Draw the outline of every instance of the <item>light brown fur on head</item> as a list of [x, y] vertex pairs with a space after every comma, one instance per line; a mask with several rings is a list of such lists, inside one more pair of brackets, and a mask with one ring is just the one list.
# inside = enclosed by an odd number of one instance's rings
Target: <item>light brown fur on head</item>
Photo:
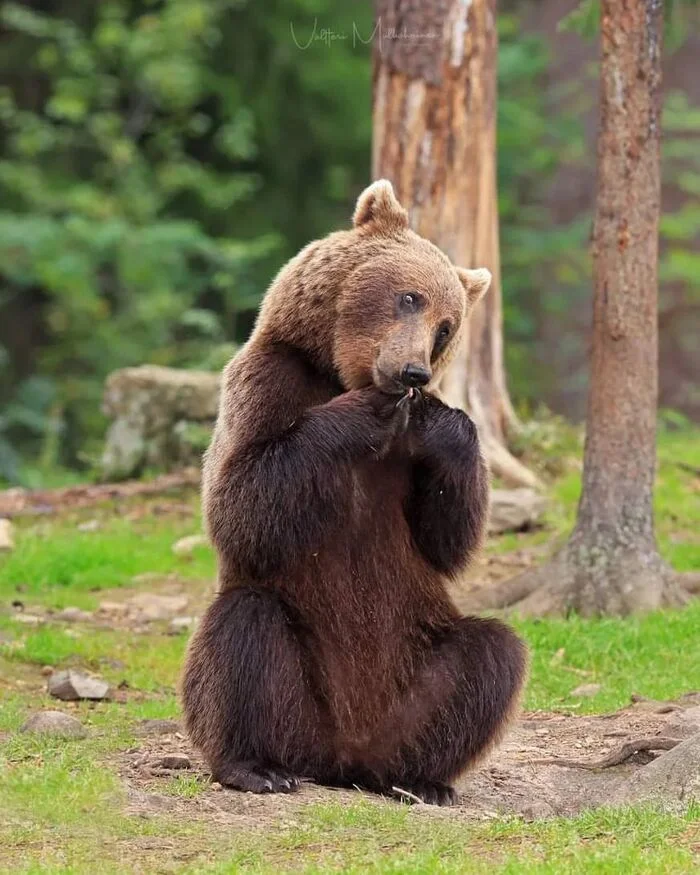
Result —
[[[258, 337], [287, 343], [305, 351], [319, 368], [336, 374], [346, 390], [374, 383], [386, 391], [401, 391], [401, 376], [409, 365], [425, 370], [433, 384], [445, 369], [457, 347], [457, 340], [465, 317], [489, 287], [491, 276], [487, 269], [471, 270], [455, 267], [438, 248], [409, 229], [407, 213], [397, 200], [390, 182], [381, 179], [367, 188], [358, 198], [351, 230], [338, 232], [308, 245], [280, 271], [267, 293], [252, 340]], [[414, 297], [415, 306], [405, 305], [407, 294]]]

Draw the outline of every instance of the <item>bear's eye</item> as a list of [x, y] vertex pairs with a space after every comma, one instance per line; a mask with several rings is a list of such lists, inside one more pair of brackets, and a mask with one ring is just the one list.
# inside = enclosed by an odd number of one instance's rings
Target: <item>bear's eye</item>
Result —
[[422, 302], [421, 296], [416, 292], [404, 292], [399, 297], [399, 306], [402, 311], [410, 313], [415, 312], [419, 309]]
[[451, 327], [449, 323], [446, 322], [441, 324], [436, 333], [433, 351], [431, 358], [434, 359], [443, 351], [450, 337], [451, 331]]

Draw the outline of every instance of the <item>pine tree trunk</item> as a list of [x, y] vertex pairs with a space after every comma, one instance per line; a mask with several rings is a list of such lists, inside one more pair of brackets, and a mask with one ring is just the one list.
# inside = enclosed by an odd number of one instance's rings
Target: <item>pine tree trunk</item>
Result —
[[502, 321], [496, 180], [496, 74], [497, 44], [495, 0], [425, 0], [419, 4], [408, 0], [378, 0], [375, 43], [372, 177], [390, 179], [417, 232], [436, 243], [459, 266], [489, 268], [494, 276], [492, 287], [471, 318], [463, 348], [440, 387], [448, 403], [468, 409], [479, 427], [483, 446], [495, 473], [515, 484], [535, 485], [536, 477], [506, 450], [505, 435], [516, 420], [507, 392], [503, 358]]
[[[663, 600], [664, 579], [656, 546], [653, 521], [653, 489], [655, 473], [658, 369], [657, 304], [658, 272], [658, 229], [660, 209], [660, 112], [662, 0], [602, 0], [601, 123], [598, 145], [598, 186], [593, 238], [594, 282], [593, 338], [582, 495], [571, 547], [577, 552], [591, 600], [605, 606], [612, 601], [624, 610], [658, 606]], [[601, 550], [608, 559], [600, 563]], [[636, 570], [636, 580], [627, 579]]]
[[659, 557], [654, 533], [653, 496], [656, 457], [658, 228], [660, 207], [660, 102], [662, 15], [662, 0], [601, 0], [600, 129], [598, 143], [598, 187], [593, 239], [594, 279], [594, 310], [592, 354], [582, 492], [575, 529], [567, 546], [544, 568], [509, 582], [511, 601], [525, 597], [517, 606], [525, 613], [565, 612], [571, 608], [586, 614], [625, 614], [683, 602], [687, 595], [679, 579]]

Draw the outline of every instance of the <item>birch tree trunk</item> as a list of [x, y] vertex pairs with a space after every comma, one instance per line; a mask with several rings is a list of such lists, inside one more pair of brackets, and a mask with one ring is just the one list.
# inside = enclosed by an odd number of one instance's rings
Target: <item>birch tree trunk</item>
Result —
[[600, 130], [598, 140], [598, 178], [593, 240], [594, 279], [593, 336], [582, 492], [575, 529], [566, 547], [545, 567], [505, 584], [500, 603], [519, 601], [516, 609], [529, 614], [562, 613], [572, 609], [584, 614], [624, 614], [684, 603], [688, 593], [681, 579], [659, 557], [654, 532], [653, 495], [656, 459], [658, 230], [660, 207], [660, 97], [663, 0], [601, 0]]
[[496, 176], [496, 77], [497, 43], [495, 0], [376, 0], [377, 24], [374, 40], [373, 142], [372, 177], [389, 179], [410, 215], [412, 227], [444, 250], [456, 265], [489, 268], [493, 275], [492, 287], [472, 316], [463, 349], [446, 375], [440, 390], [448, 403], [467, 409], [478, 426], [484, 449], [494, 472], [515, 485], [536, 485], [536, 477], [507, 451], [505, 440], [508, 429], [517, 423], [508, 395], [504, 370]]

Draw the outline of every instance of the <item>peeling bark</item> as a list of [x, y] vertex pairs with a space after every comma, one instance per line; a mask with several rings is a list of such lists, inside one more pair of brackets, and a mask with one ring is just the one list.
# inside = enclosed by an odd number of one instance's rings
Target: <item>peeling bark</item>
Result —
[[517, 577], [500, 591], [522, 614], [539, 615], [575, 611], [585, 614], [626, 614], [686, 603], [691, 588], [661, 560], [656, 547], [652, 504], [656, 460], [658, 227], [660, 200], [660, 103], [662, 12], [660, 0], [601, 0], [601, 121], [598, 142], [598, 192], [593, 236], [594, 288], [593, 340], [582, 492], [575, 529], [567, 545], [544, 567]]
[[497, 45], [495, 0], [378, 0], [376, 7], [380, 39], [375, 38], [372, 171], [374, 178], [390, 178], [402, 203], [408, 208], [414, 230], [438, 244], [458, 266], [489, 268], [493, 275], [492, 288], [473, 313], [463, 348], [444, 379], [440, 392], [449, 404], [467, 409], [477, 424], [491, 469], [512, 485], [538, 486], [535, 475], [507, 451], [505, 440], [507, 432], [518, 425], [507, 391], [503, 359], [502, 316], [496, 182], [496, 67]]

